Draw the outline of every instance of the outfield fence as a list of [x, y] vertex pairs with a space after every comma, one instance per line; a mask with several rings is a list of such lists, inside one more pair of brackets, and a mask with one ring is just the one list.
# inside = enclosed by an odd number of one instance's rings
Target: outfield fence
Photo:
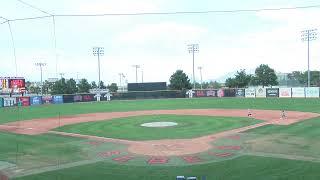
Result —
[[[239, 98], [320, 98], [320, 87], [307, 87], [285, 88], [264, 88], [260, 87], [258, 88], [219, 89], [193, 90], [193, 97], [198, 98], [205, 97], [210, 98], [238, 97]], [[34, 96], [12, 97], [0, 97], [0, 107], [8, 107], [20, 105], [23, 106], [35, 106], [45, 104], [61, 104], [66, 103], [89, 102], [96, 101], [97, 99], [94, 94], [88, 94], [77, 94], [55, 95]], [[165, 91], [147, 91], [125, 92], [120, 92], [112, 93], [111, 100], [124, 100], [147, 99], [153, 99], [176, 98], [188, 98], [187, 91], [177, 91], [167, 90]], [[102, 94], [101, 101], [108, 101], [104, 94]]]

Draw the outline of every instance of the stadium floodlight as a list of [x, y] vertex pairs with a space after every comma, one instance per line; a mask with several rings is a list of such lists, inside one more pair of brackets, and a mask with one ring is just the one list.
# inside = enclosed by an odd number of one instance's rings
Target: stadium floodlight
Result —
[[189, 53], [192, 53], [193, 57], [193, 87], [195, 90], [195, 69], [194, 64], [195, 66], [194, 59], [194, 54], [199, 52], [199, 45], [197, 44], [190, 44], [189, 43], [188, 48]]
[[310, 41], [316, 40], [317, 38], [317, 29], [309, 29], [311, 30], [307, 30], [301, 31], [302, 35], [301, 33], [301, 39], [303, 42], [307, 42], [308, 53], [307, 57], [308, 61], [308, 87], [310, 87], [310, 53], [309, 55], [310, 49]]
[[201, 85], [200, 83], [201, 89], [202, 89], [203, 84], [202, 75], [202, 71], [203, 67], [199, 66], [198, 68], [200, 72]]
[[100, 84], [101, 80], [100, 67], [100, 56], [103, 56], [104, 54], [104, 48], [102, 47], [94, 47], [93, 50], [93, 55], [98, 57], [98, 90], [100, 94]]
[[125, 78], [125, 75], [123, 73], [119, 73], [120, 81], [120, 82], [119, 86], [122, 87], [122, 91], [124, 91], [124, 85], [122, 85], [122, 78]]
[[132, 68], [133, 66], [136, 70], [136, 83], [138, 83], [138, 68], [142, 67], [139, 65], [132, 65]]
[[46, 63], [39, 62], [34, 64], [36, 65], [34, 66], [39, 66], [40, 67], [41, 79], [41, 95], [43, 95], [43, 77], [42, 79], [43, 75], [42, 77], [43, 71], [43, 67], [46, 66]]

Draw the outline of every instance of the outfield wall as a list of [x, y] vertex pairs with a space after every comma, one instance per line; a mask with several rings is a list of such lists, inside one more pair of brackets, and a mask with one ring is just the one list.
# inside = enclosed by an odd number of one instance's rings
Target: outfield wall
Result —
[[[308, 87], [306, 88], [251, 88], [243, 89], [245, 88], [233, 89], [215, 89], [197, 90], [193, 90], [193, 97], [198, 98], [204, 97], [209, 98], [223, 98], [227, 97], [248, 98], [320, 98], [320, 87]], [[47, 95], [43, 96], [19, 97], [0, 97], [0, 107], [23, 106], [36, 106], [44, 104], [59, 104], [68, 103], [89, 102], [96, 101], [95, 94], [76, 94], [72, 95]], [[112, 93], [111, 100], [124, 100], [147, 99], [152, 99], [175, 98], [188, 98], [189, 96], [186, 91], [147, 91], [145, 92], [132, 92]], [[102, 93], [101, 101], [107, 101], [107, 98]]]

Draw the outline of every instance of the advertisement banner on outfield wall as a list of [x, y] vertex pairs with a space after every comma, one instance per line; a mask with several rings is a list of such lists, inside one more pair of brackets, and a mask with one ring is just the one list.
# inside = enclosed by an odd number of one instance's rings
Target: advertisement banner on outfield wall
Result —
[[224, 97], [236, 97], [236, 89], [224, 89]]
[[3, 107], [3, 98], [0, 97], [0, 108]]
[[309, 87], [305, 88], [305, 93], [307, 98], [319, 98], [319, 87]]
[[83, 94], [82, 97], [82, 101], [85, 102], [95, 101], [95, 97], [94, 96], [96, 95], [92, 94]]
[[53, 102], [53, 97], [51, 96], [42, 96], [42, 103], [45, 104], [52, 104]]
[[266, 96], [266, 88], [259, 87], [261, 88], [257, 88], [256, 91], [256, 97], [259, 98], [265, 98]]
[[17, 99], [15, 98], [3, 98], [3, 105], [4, 107], [8, 107], [15, 106], [17, 103]]
[[74, 95], [73, 99], [74, 97], [73, 101], [76, 102], [82, 102], [82, 96], [80, 95]]
[[292, 97], [299, 98], [304, 98], [305, 96], [305, 88], [292, 88]]
[[63, 96], [61, 95], [56, 95], [52, 97], [52, 100], [53, 104], [62, 104], [63, 102]]
[[20, 102], [22, 106], [30, 106], [30, 97], [19, 97], [17, 98], [18, 102]]
[[245, 97], [245, 89], [236, 89], [236, 97]]
[[217, 96], [220, 97], [225, 97], [225, 93], [224, 89], [219, 89], [217, 92]]
[[63, 102], [66, 103], [73, 103], [74, 101], [74, 95], [63, 95]]
[[41, 105], [42, 103], [42, 97], [40, 96], [32, 96], [34, 97], [30, 97], [30, 102], [31, 106], [37, 105]]
[[219, 90], [195, 90], [194, 96], [197, 97], [216, 97], [218, 96], [217, 91]]
[[256, 96], [255, 92], [256, 94], [256, 90], [253, 88], [248, 88], [246, 89], [245, 90], [245, 97], [248, 98], [255, 98]]
[[290, 88], [279, 88], [279, 97], [282, 98], [291, 98], [292, 94], [292, 89]]
[[279, 97], [279, 88], [267, 88], [266, 91], [266, 96], [269, 97]]

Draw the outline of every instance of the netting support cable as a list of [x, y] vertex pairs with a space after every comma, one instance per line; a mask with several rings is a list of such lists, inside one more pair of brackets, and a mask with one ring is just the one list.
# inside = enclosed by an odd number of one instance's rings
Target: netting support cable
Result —
[[53, 14], [52, 18], [53, 26], [53, 38], [54, 46], [55, 56], [56, 66], [55, 64], [56, 77], [58, 77], [58, 58], [57, 49], [57, 45], [56, 30], [56, 24], [55, 17]]
[[16, 52], [16, 48], [14, 40], [14, 38], [12, 30], [9, 19], [8, 21], [7, 21], [11, 37], [13, 52], [15, 67], [15, 74], [17, 77], [18, 73], [17, 62]]

